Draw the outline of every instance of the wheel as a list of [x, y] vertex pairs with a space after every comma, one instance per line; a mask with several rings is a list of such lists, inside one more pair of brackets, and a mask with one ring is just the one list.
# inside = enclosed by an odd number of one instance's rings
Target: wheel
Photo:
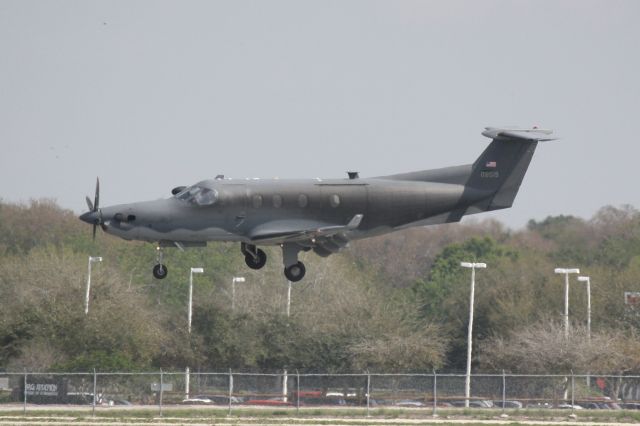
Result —
[[248, 267], [255, 270], [260, 269], [265, 266], [267, 259], [266, 253], [263, 250], [259, 249], [256, 252], [256, 257], [249, 253], [245, 254], [245, 261]]
[[306, 272], [306, 268], [302, 262], [298, 261], [297, 263], [288, 267], [285, 267], [284, 274], [289, 281], [294, 282], [300, 281], [304, 276]]
[[163, 279], [167, 276], [168, 272], [168, 270], [166, 266], [162, 264], [158, 264], [153, 267], [153, 276], [157, 279]]

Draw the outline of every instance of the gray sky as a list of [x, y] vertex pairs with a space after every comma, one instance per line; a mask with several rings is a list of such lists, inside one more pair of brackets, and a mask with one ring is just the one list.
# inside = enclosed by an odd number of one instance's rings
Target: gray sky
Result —
[[479, 134], [486, 125], [537, 125], [554, 129], [561, 140], [540, 145], [513, 208], [491, 214], [514, 228], [523, 226], [528, 219], [567, 213], [589, 218], [601, 205], [640, 204], [637, 173], [640, 148], [636, 139], [640, 110], [640, 1], [326, 1], [0, 1], [0, 198], [13, 202], [48, 197], [77, 212], [85, 211], [84, 195], [93, 195], [96, 175], [101, 177], [101, 205], [167, 197], [173, 187], [222, 174], [232, 177], [342, 177], [350, 168], [369, 176], [471, 163], [490, 141]]

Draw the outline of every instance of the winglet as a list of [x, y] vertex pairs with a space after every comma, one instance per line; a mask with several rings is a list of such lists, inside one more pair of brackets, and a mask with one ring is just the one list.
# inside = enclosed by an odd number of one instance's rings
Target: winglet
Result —
[[345, 227], [349, 230], [354, 230], [358, 228], [363, 218], [363, 214], [356, 214], [349, 222]]
[[486, 127], [482, 134], [488, 138], [495, 139], [500, 137], [508, 139], [517, 139], [531, 141], [549, 141], [558, 139], [550, 136], [554, 131], [547, 129], [540, 129], [535, 127], [526, 129], [516, 128], [506, 128]]

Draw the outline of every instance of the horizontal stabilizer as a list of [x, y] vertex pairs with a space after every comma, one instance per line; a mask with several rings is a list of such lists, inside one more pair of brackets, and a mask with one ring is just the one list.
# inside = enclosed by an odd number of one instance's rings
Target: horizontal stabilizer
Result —
[[553, 130], [533, 128], [529, 129], [507, 128], [486, 127], [482, 134], [487, 137], [493, 139], [503, 138], [506, 139], [517, 139], [529, 141], [549, 141], [558, 139], [550, 136], [553, 132]]

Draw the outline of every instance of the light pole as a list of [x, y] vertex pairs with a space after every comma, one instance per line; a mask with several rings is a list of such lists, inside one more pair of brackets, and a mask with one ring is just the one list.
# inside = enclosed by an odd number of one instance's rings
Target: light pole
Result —
[[192, 314], [192, 310], [193, 288], [193, 273], [202, 273], [204, 272], [203, 268], [199, 267], [200, 268], [191, 268], [190, 270], [189, 291], [188, 314], [188, 334], [191, 335]]
[[[569, 274], [579, 274], [579, 268], [555, 268], [554, 272], [557, 274], [564, 274], [565, 276], [564, 306], [564, 333], [565, 341], [569, 336]], [[568, 377], [564, 378], [565, 385], [565, 389], [563, 395], [563, 399], [566, 401], [568, 397]]]
[[590, 277], [588, 276], [578, 276], [577, 280], [581, 282], [586, 282], [587, 294], [587, 324], [588, 338], [590, 341], [591, 335], [591, 300], [590, 281]]
[[[287, 399], [288, 389], [288, 373], [287, 369], [284, 369], [283, 378], [283, 384], [282, 389], [283, 397], [283, 401], [287, 403], [288, 397]], [[287, 318], [291, 317], [290, 316], [291, 293], [292, 284], [290, 280], [288, 280], [287, 300], [286, 311]]]
[[[193, 287], [193, 273], [203, 273], [204, 271], [202, 267], [194, 268], [192, 267], [190, 270], [189, 289], [188, 312], [188, 327], [189, 341], [190, 339], [191, 332], [192, 314]], [[190, 373], [188, 365], [185, 371], [185, 399], [189, 399], [190, 377]]]
[[[586, 282], [587, 292], [587, 323], [588, 341], [590, 344], [591, 338], [591, 301], [590, 280], [590, 276], [578, 276], [577, 280], [581, 282]], [[586, 379], [588, 388], [590, 386], [590, 375], [588, 371]]]
[[557, 274], [564, 274], [565, 276], [564, 306], [564, 331], [565, 339], [567, 339], [569, 334], [569, 274], [579, 274], [580, 272], [578, 268], [555, 268], [554, 272]]
[[287, 302], [286, 309], [286, 313], [288, 319], [290, 316], [291, 295], [292, 284], [291, 281], [287, 281], [288, 283]]
[[245, 282], [245, 278], [243, 277], [233, 277], [232, 280], [232, 311], [235, 311], [235, 283], [237, 282], [241, 283]]
[[471, 363], [472, 351], [472, 340], [473, 318], [474, 304], [475, 282], [475, 269], [478, 268], [482, 269], [486, 268], [486, 263], [481, 263], [461, 262], [460, 266], [467, 268], [471, 268], [471, 281], [469, 311], [468, 339], [467, 344], [467, 360], [465, 384], [465, 408], [469, 408], [470, 388]]
[[89, 256], [88, 265], [88, 275], [86, 288], [85, 305], [85, 315], [87, 315], [88, 314], [89, 306], [90, 290], [91, 278], [92, 263], [95, 262], [102, 262], [102, 257], [95, 257]]

